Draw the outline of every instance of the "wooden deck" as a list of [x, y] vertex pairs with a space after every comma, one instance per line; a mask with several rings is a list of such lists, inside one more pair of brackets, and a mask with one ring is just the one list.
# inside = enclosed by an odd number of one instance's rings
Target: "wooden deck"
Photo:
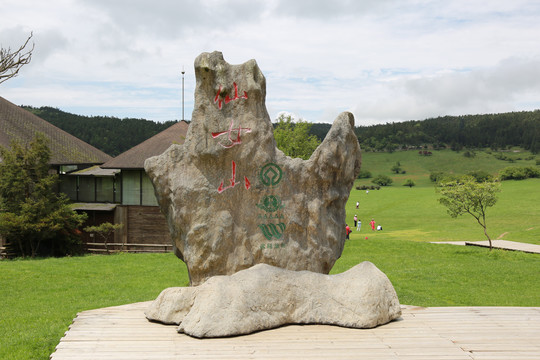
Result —
[[147, 322], [143, 313], [149, 302], [114, 307], [80, 312], [51, 356], [52, 360], [75, 359], [127, 359], [131, 360], [172, 359], [396, 359], [446, 359], [505, 359], [540, 359], [540, 307], [451, 307], [425, 308], [404, 306], [402, 319], [374, 329], [348, 329], [335, 326], [313, 325], [292, 325], [244, 336], [215, 339], [196, 339], [176, 332], [176, 327]]
[[[540, 254], [540, 245], [525, 243], [503, 240], [492, 240], [492, 246], [494, 249], [498, 249], [516, 251], [520, 251], [528, 253], [533, 253]], [[446, 244], [468, 246], [474, 246], [485, 247], [489, 248], [489, 241], [485, 240], [486, 241], [452, 241], [434, 242], [430, 242], [436, 244]]]

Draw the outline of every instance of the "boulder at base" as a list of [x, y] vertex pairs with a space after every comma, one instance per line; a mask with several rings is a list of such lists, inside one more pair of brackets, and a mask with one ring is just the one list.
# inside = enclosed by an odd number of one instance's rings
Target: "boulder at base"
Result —
[[401, 310], [397, 295], [389, 279], [376, 266], [369, 262], [364, 262], [343, 273], [334, 275], [327, 275], [306, 271], [292, 271], [264, 264], [257, 265], [229, 276], [214, 276], [201, 285], [193, 287], [171, 288], [164, 290], [148, 309], [146, 315], [149, 320], [179, 325], [178, 331], [199, 338], [221, 337], [247, 334], [288, 324], [326, 324], [354, 328], [370, 328], [387, 323], [401, 316]]

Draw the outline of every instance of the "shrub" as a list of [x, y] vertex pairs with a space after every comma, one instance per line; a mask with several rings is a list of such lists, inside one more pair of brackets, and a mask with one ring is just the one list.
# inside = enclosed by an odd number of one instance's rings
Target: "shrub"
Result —
[[359, 186], [355, 186], [356, 190], [379, 190], [380, 188], [380, 186], [376, 186], [372, 185], [371, 186], [367, 185], [363, 185]]
[[407, 186], [412, 187], [416, 185], [413, 180], [409, 179], [407, 179], [403, 185], [403, 186]]
[[389, 177], [385, 175], [380, 174], [372, 180], [372, 184], [373, 183], [380, 186], [388, 186], [392, 184], [393, 180]]
[[371, 172], [370, 172], [366, 170], [361, 170], [358, 176], [356, 177], [359, 179], [367, 178], [371, 178], [372, 176]]
[[460, 177], [455, 175], [442, 172], [438, 171], [440, 172], [432, 172], [430, 175], [430, 181], [437, 183], [439, 183], [445, 181], [445, 182], [457, 180]]
[[540, 170], [529, 167], [507, 167], [500, 172], [499, 177], [500, 181], [509, 180], [520, 180], [530, 178], [540, 178]]
[[437, 171], [439, 172], [431, 172], [430, 177], [430, 181], [433, 182], [437, 183], [438, 182], [445, 176], [444, 172], [443, 172]]
[[487, 181], [493, 181], [493, 176], [487, 172], [483, 170], [474, 170], [476, 171], [471, 171], [466, 174], [470, 176], [471, 176], [479, 183]]

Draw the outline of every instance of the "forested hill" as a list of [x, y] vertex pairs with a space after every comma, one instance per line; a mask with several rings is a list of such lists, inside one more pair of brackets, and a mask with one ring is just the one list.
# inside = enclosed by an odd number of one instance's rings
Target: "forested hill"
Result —
[[62, 111], [56, 108], [48, 107], [44, 107], [36, 108], [28, 106], [22, 106], [22, 107], [54, 125], [114, 157], [128, 150], [149, 138], [173, 125], [176, 121], [169, 121], [164, 123], [160, 123], [143, 119], [128, 118], [120, 119], [115, 117], [93, 116], [92, 117], [77, 115]]
[[514, 146], [520, 147], [535, 153], [540, 152], [540, 110], [530, 111], [480, 115], [452, 116], [447, 116], [417, 121], [410, 121], [380, 125], [376, 125], [356, 128], [356, 132], [363, 150], [390, 151], [403, 148], [426, 146], [434, 148], [450, 147], [455, 150], [463, 148], [482, 148], [503, 149]]
[[[450, 116], [377, 125], [356, 127], [356, 132], [363, 151], [392, 151], [400, 149], [426, 147], [434, 149], [448, 147], [458, 150], [462, 148], [482, 148], [503, 149], [514, 146], [521, 147], [535, 153], [540, 152], [540, 110], [530, 111], [480, 115]], [[52, 107], [37, 108], [26, 106], [21, 106], [36, 115], [112, 156], [118, 155], [171, 126], [175, 121], [160, 123], [143, 119], [95, 116], [91, 117], [71, 114]], [[322, 142], [332, 124], [317, 123], [311, 126], [310, 133], [317, 136]]]

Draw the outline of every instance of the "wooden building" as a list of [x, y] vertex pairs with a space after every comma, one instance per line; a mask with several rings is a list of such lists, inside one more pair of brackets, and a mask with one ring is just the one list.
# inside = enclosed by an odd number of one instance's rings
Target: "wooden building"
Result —
[[[147, 158], [162, 154], [172, 143], [180, 144], [184, 142], [188, 126], [187, 122], [181, 121], [138, 145], [99, 166], [71, 173], [68, 175], [62, 191], [67, 193], [75, 203], [76, 210], [88, 212], [89, 217], [88, 222], [93, 226], [105, 221], [117, 224], [122, 224], [123, 227], [115, 231], [114, 238], [109, 240], [106, 248], [95, 239], [86, 239], [89, 251], [95, 252], [114, 251], [144, 252], [169, 251], [173, 249], [166, 221], [158, 206], [152, 183], [144, 170], [144, 162]], [[70, 194], [68, 189], [77, 191]]]
[[[37, 133], [42, 133], [49, 141], [49, 147], [51, 151], [50, 165], [52, 170], [61, 175], [74, 171], [91, 167], [104, 163], [112, 159], [109, 155], [90, 145], [18, 106], [1, 97], [0, 98], [0, 146], [9, 148], [14, 140], [22, 144], [29, 144], [34, 138]], [[0, 237], [0, 254], [6, 247], [5, 240]]]

